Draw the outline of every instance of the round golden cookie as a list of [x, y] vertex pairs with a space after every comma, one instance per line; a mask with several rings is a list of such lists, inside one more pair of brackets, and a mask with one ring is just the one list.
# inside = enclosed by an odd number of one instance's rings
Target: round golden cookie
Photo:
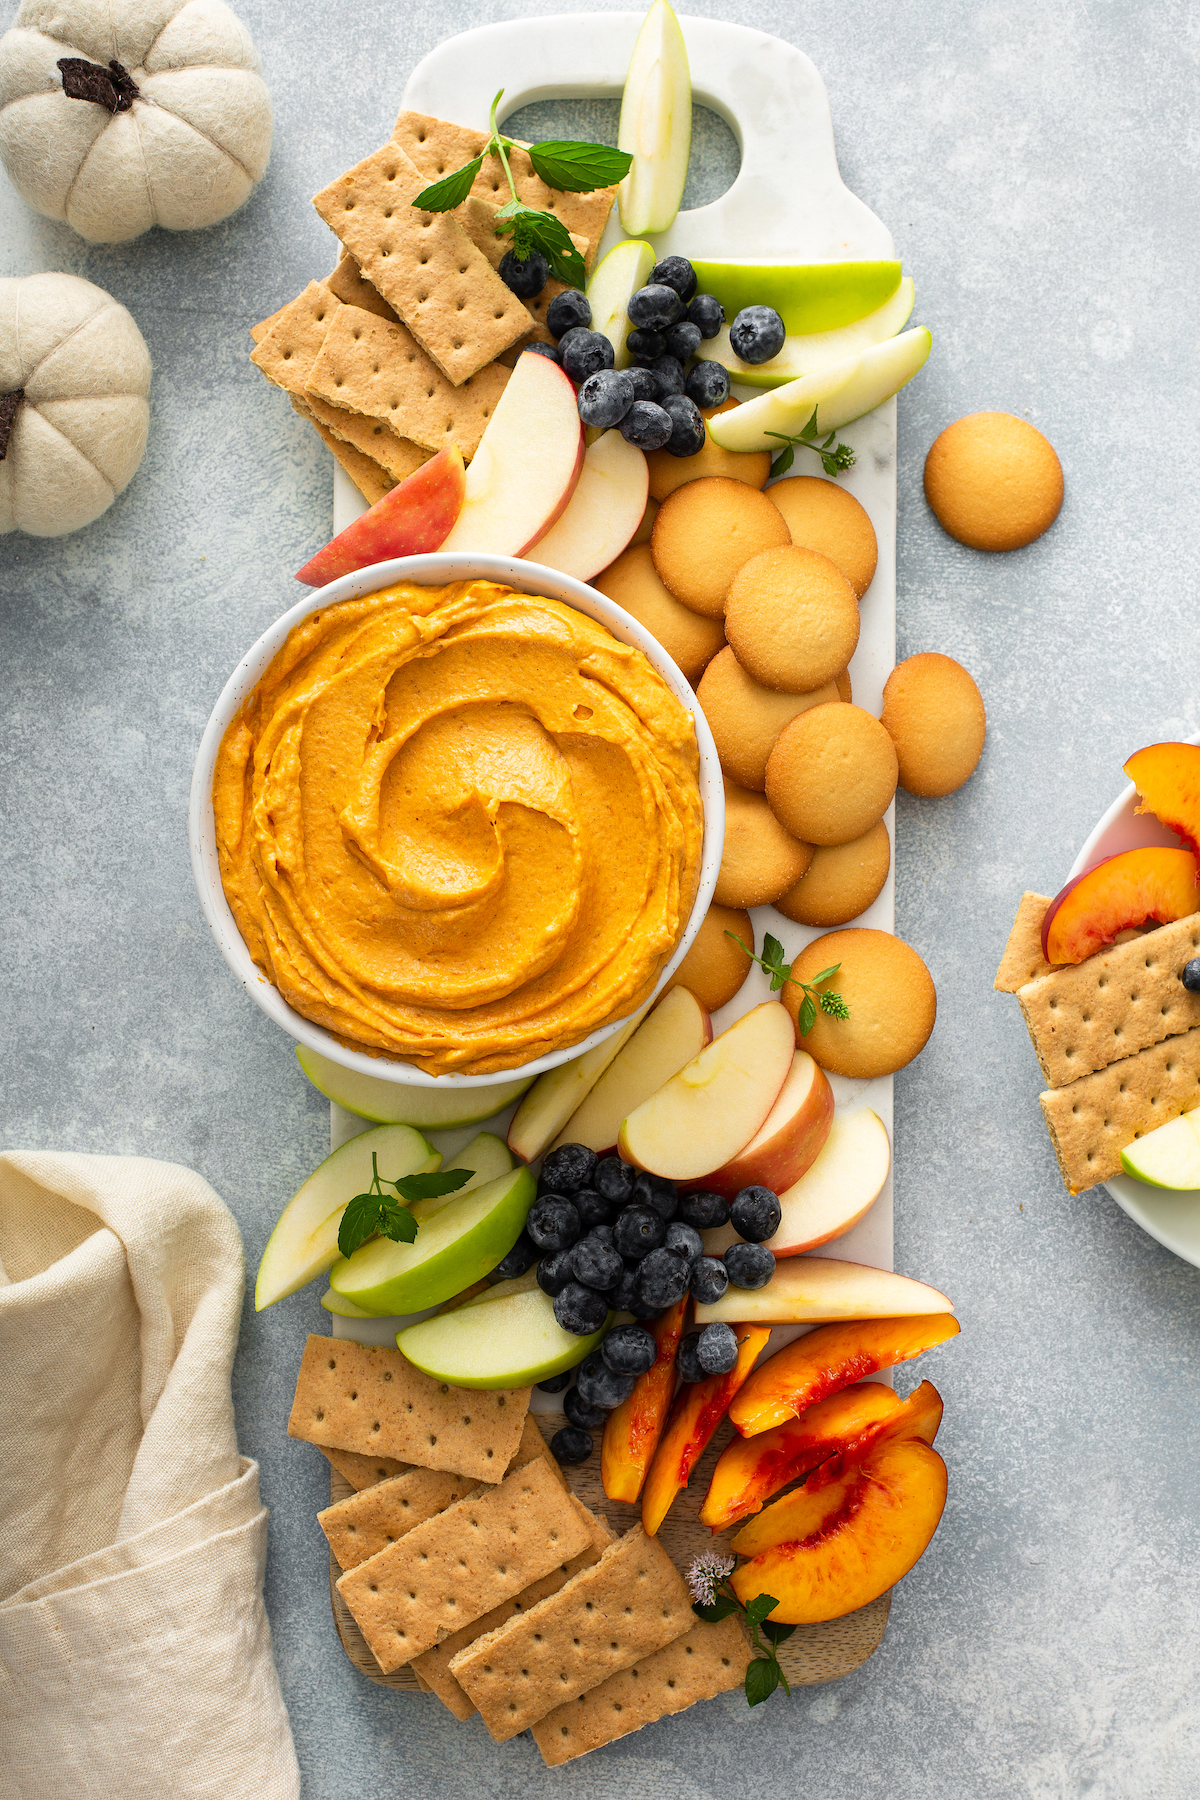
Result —
[[848, 669], [840, 672], [834, 679], [840, 698], [847, 703], [852, 703], [853, 697], [851, 678]]
[[804, 996], [794, 981], [808, 981], [831, 965], [841, 965], [819, 990], [838, 994], [846, 1004], [850, 1017], [839, 1020], [820, 1011], [810, 1032], [802, 1038], [797, 1023], [797, 1042], [826, 1071], [861, 1080], [893, 1073], [913, 1060], [928, 1040], [936, 1019], [936, 990], [928, 970], [918, 954], [892, 934], [874, 929], [856, 928], [827, 934], [811, 942], [792, 963], [793, 980], [785, 984], [780, 996], [795, 1021]]
[[722, 768], [739, 785], [760, 791], [764, 790], [767, 758], [780, 734], [793, 717], [815, 705], [839, 702], [840, 697], [834, 681], [808, 693], [790, 694], [763, 687], [742, 668], [731, 648], [726, 647], [709, 663], [697, 690], [697, 699], [713, 734]]
[[868, 514], [857, 500], [833, 481], [811, 476], [789, 477], [772, 485], [767, 492], [788, 525], [793, 543], [828, 557], [842, 572], [860, 600], [874, 577], [877, 561], [877, 539]]
[[591, 586], [631, 614], [658, 641], [693, 686], [698, 682], [707, 664], [725, 643], [721, 620], [703, 618], [681, 605], [666, 589], [655, 572], [650, 547], [645, 543], [626, 549], [607, 569], [591, 580]]
[[890, 865], [890, 839], [882, 818], [862, 837], [842, 845], [816, 848], [807, 874], [774, 903], [784, 916], [805, 926], [827, 928], [845, 924], [864, 913], [882, 891]]
[[861, 708], [840, 702], [805, 711], [784, 728], [767, 762], [766, 795], [772, 810], [786, 831], [816, 846], [841, 845], [861, 837], [883, 816], [894, 795], [898, 776], [898, 761], [892, 740], [879, 721]]
[[648, 498], [642, 520], [630, 541], [630, 546], [634, 546], [649, 543], [655, 518], [658, 510], [658, 502], [652, 498]]
[[885, 683], [881, 721], [895, 744], [899, 765], [899, 784], [915, 796], [940, 798], [963, 785], [977, 766], [985, 741], [986, 715], [980, 691], [968, 671], [950, 657], [933, 652], [915, 655], [897, 666]]
[[692, 481], [674, 491], [661, 503], [650, 540], [655, 568], [668, 589], [685, 606], [704, 617], [722, 618], [729, 586], [744, 563], [766, 549], [790, 544], [787, 526], [770, 500], [751, 486], [727, 477], [716, 476]]
[[[716, 444], [706, 430], [705, 444], [695, 455], [683, 458], [675, 457], [664, 449], [649, 453], [646, 458], [649, 470], [649, 493], [652, 499], [660, 502], [679, 487], [698, 478], [720, 476], [741, 481], [760, 491], [769, 478], [771, 452], [731, 452]], [[740, 404], [731, 397], [718, 408], [703, 410], [703, 417], [707, 420]]]
[[715, 900], [725, 907], [742, 908], [771, 903], [800, 879], [813, 857], [812, 847], [791, 837], [773, 815], [764, 796], [725, 781], [725, 833], [722, 860], [715, 892]]
[[1063, 501], [1063, 476], [1059, 459], [1046, 438], [1027, 421], [1005, 413], [985, 412], [967, 416], [946, 428], [934, 442], [925, 462], [924, 482], [927, 501], [944, 529], [954, 538], [972, 548], [990, 551], [1010, 550], [1029, 544], [1045, 532], [1057, 516]]
[[857, 599], [847, 579], [827, 556], [788, 543], [753, 554], [733, 575], [725, 605], [725, 634], [743, 667], [764, 686], [788, 692], [812, 692], [844, 671], [857, 645], [860, 625]]
[[749, 956], [725, 934], [731, 932], [752, 950], [754, 943], [753, 925], [748, 912], [714, 903], [710, 907], [691, 946], [664, 993], [676, 986], [686, 987], [709, 1012], [714, 1012], [733, 998], [742, 986], [752, 966]]

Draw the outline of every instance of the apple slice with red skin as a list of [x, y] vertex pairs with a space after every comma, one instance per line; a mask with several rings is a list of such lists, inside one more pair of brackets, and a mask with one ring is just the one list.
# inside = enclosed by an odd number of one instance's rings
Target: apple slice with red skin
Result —
[[647, 1372], [637, 1378], [632, 1395], [609, 1414], [605, 1423], [601, 1451], [601, 1474], [606, 1497], [634, 1504], [638, 1499], [659, 1442], [675, 1389], [676, 1359], [689, 1303], [687, 1296], [647, 1324], [657, 1346], [656, 1361]]
[[686, 1487], [692, 1472], [769, 1337], [769, 1328], [740, 1324], [734, 1328], [738, 1344], [738, 1359], [733, 1371], [680, 1387], [664, 1428], [642, 1493], [642, 1523], [648, 1535], [655, 1536], [677, 1494]]
[[616, 1143], [623, 1120], [691, 1060], [713, 1039], [710, 1014], [687, 988], [679, 987], [671, 989], [655, 1006], [607, 1068], [563, 1128], [552, 1149], [566, 1143], [581, 1143], [598, 1153], [609, 1151]]
[[644, 515], [648, 491], [649, 471], [645, 455], [615, 430], [607, 430], [586, 450], [579, 480], [562, 515], [528, 552], [529, 559], [585, 582], [609, 566], [628, 545]]
[[794, 1256], [816, 1248], [848, 1232], [869, 1211], [885, 1185], [890, 1168], [891, 1148], [886, 1128], [872, 1108], [854, 1107], [835, 1112], [827, 1139], [813, 1163], [793, 1185], [778, 1194], [782, 1216], [779, 1229], [766, 1244], [777, 1258]]
[[1181, 742], [1169, 742], [1149, 746], [1136, 752], [1124, 765], [1124, 771], [1136, 788], [1141, 804], [1137, 809], [1138, 813], [1150, 812], [1175, 833], [1200, 857], [1200, 746]]
[[820, 1327], [798, 1338], [767, 1360], [749, 1379], [730, 1408], [731, 1421], [741, 1435], [752, 1438], [804, 1413], [820, 1400], [872, 1374], [915, 1357], [958, 1334], [959, 1323], [949, 1312], [921, 1315], [858, 1320]]
[[463, 507], [441, 547], [447, 551], [469, 551], [521, 557], [565, 511], [580, 475], [584, 453], [584, 438], [573, 385], [563, 369], [547, 357], [523, 353], [507, 382], [467, 471]]
[[358, 569], [399, 557], [431, 553], [443, 545], [462, 509], [465, 491], [464, 461], [457, 446], [451, 445], [438, 453], [384, 495], [376, 504], [345, 528], [296, 573], [296, 580], [317, 588]]
[[797, 1049], [782, 1088], [768, 1116], [754, 1138], [719, 1169], [707, 1173], [697, 1185], [731, 1199], [745, 1186], [761, 1185], [780, 1195], [798, 1181], [817, 1159], [829, 1135], [834, 1115], [834, 1098], [828, 1078], [807, 1052]]
[[750, 1292], [730, 1286], [719, 1301], [696, 1306], [696, 1323], [751, 1321], [778, 1324], [822, 1324], [835, 1321], [861, 1321], [954, 1312], [951, 1300], [931, 1286], [894, 1272], [844, 1259], [808, 1255], [779, 1259], [766, 1286]]
[[1068, 883], [1048, 906], [1042, 925], [1042, 950], [1051, 965], [1077, 964], [1113, 942], [1120, 931], [1150, 923], [1167, 924], [1190, 916], [1200, 904], [1196, 857], [1190, 850], [1155, 846], [1134, 849], [1108, 857]]
[[620, 1155], [633, 1166], [676, 1180], [695, 1180], [730, 1161], [758, 1132], [774, 1106], [792, 1066], [796, 1042], [790, 1016], [779, 1001], [766, 1001], [741, 1017], [623, 1121], [618, 1140]]

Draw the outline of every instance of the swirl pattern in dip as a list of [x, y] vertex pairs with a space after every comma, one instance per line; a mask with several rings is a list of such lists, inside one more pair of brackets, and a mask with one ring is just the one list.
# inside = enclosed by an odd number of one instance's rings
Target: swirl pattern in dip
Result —
[[225, 734], [216, 763], [213, 795], [222, 884], [249, 952], [294, 1009], [351, 1045], [409, 1060], [427, 1072], [482, 1073], [512, 1068], [572, 1043], [644, 1003], [685, 928], [698, 882], [703, 822], [693, 721], [639, 649], [620, 644], [604, 627], [558, 602], [477, 580], [436, 589], [404, 584], [315, 612], [297, 626]]

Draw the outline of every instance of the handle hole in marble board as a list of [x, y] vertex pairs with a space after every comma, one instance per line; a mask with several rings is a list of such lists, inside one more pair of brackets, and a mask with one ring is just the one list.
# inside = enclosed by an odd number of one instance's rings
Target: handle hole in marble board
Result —
[[[533, 102], [514, 111], [501, 122], [504, 133], [532, 143], [557, 137], [616, 145], [620, 108], [619, 99], [565, 97]], [[735, 133], [723, 118], [706, 106], [694, 102], [689, 169], [681, 209], [688, 212], [711, 204], [729, 190], [736, 180], [741, 164], [741, 152]]]

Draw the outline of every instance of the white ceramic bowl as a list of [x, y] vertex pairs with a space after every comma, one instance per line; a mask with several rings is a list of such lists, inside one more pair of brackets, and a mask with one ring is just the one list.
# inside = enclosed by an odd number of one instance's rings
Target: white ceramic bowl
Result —
[[478, 577], [558, 600], [606, 626], [618, 640], [639, 647], [694, 719], [700, 762], [699, 782], [705, 822], [699, 885], [687, 927], [654, 992], [660, 992], [689, 949], [712, 900], [722, 855], [724, 826], [723, 786], [715, 744], [688, 682], [655, 639], [625, 611], [583, 583], [529, 561], [480, 554], [450, 553], [392, 560], [342, 578], [306, 596], [272, 625], [245, 655], [224, 688], [203, 735], [194, 769], [189, 810], [189, 833], [194, 876], [204, 914], [225, 960], [261, 1009], [296, 1040], [349, 1070], [404, 1085], [446, 1090], [486, 1087], [512, 1081], [515, 1075], [536, 1075], [585, 1053], [616, 1031], [624, 1020], [614, 1020], [579, 1043], [494, 1075], [429, 1075], [406, 1062], [347, 1049], [336, 1038], [292, 1009], [251, 958], [222, 891], [211, 797], [215, 760], [225, 729], [298, 622], [312, 612], [406, 579], [429, 586]]

